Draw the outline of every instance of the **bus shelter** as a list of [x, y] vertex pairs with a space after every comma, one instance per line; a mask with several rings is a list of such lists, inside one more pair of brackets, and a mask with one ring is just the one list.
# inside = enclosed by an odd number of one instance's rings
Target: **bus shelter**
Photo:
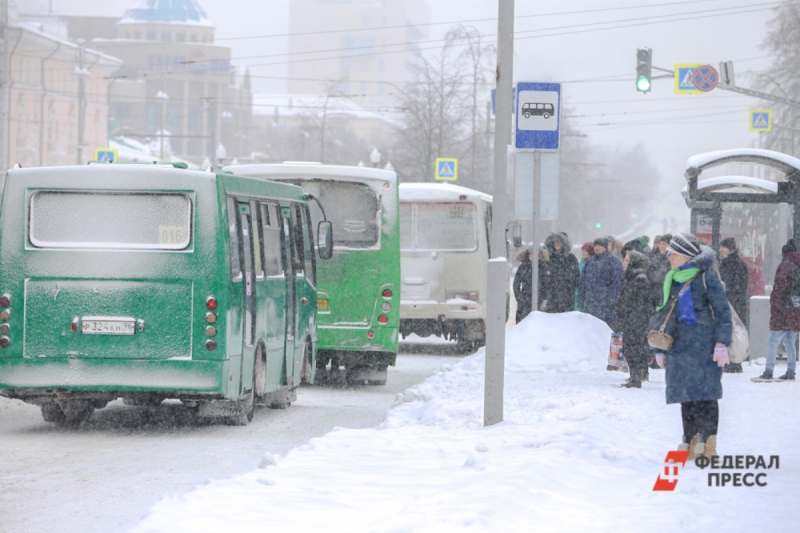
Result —
[[[721, 240], [730, 237], [735, 238], [740, 255], [748, 267], [750, 284], [749, 296], [764, 295], [770, 293], [775, 271], [781, 260], [781, 248], [792, 235], [798, 244], [800, 241], [800, 193], [800, 159], [780, 153], [761, 149], [738, 149], [699, 154], [688, 158], [685, 174], [687, 185], [682, 191], [687, 205], [691, 210], [691, 231], [718, 252]], [[750, 175], [732, 175], [720, 172], [731, 168]]]

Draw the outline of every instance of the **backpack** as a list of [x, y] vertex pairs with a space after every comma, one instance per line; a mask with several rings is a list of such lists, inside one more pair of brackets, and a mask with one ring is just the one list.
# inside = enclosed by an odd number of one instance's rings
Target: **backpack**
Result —
[[800, 308], [800, 267], [794, 263], [789, 285], [788, 298], [789, 305], [793, 308]]

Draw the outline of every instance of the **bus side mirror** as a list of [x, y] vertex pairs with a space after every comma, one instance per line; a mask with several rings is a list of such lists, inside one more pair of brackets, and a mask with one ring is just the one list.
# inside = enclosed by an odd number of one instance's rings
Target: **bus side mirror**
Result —
[[317, 238], [318, 236], [318, 252], [321, 259], [330, 259], [333, 254], [333, 229], [331, 221], [321, 221], [318, 225]]
[[520, 248], [522, 245], [521, 226], [518, 224], [513, 222], [509, 224], [512, 236], [512, 240], [514, 248]]

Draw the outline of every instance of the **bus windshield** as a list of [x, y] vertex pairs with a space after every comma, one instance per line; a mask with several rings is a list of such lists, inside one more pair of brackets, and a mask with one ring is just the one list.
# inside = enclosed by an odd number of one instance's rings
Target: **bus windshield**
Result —
[[[333, 225], [333, 241], [335, 247], [352, 248], [369, 248], [378, 244], [380, 231], [378, 197], [370, 187], [362, 183], [326, 180], [290, 181], [298, 185], [321, 202], [328, 219]], [[324, 219], [316, 202], [309, 202], [312, 222], [314, 228]]]
[[408, 203], [401, 203], [401, 249], [456, 251], [471, 251], [477, 249], [476, 218], [476, 206], [468, 202], [419, 202], [412, 205]]
[[123, 249], [180, 250], [187, 248], [190, 242], [191, 202], [187, 195], [178, 193], [119, 193], [84, 191], [38, 191], [32, 195], [30, 201], [29, 238], [32, 245], [39, 248]]

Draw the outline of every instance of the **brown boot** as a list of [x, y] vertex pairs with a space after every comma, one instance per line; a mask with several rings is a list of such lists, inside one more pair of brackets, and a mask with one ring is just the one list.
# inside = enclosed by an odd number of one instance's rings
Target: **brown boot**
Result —
[[712, 435], [707, 438], [704, 449], [703, 454], [705, 457], [710, 458], [717, 456], [717, 435]]
[[[699, 434], [695, 434], [697, 435], [693, 436], [688, 446], [689, 454], [688, 461], [694, 461], [697, 454], [696, 451], [698, 445], [703, 443], [699, 443]], [[701, 449], [700, 451], [701, 455], [703, 452]]]

